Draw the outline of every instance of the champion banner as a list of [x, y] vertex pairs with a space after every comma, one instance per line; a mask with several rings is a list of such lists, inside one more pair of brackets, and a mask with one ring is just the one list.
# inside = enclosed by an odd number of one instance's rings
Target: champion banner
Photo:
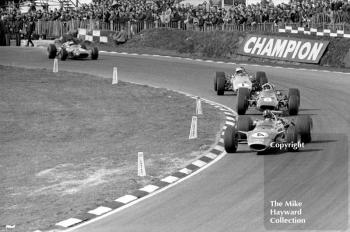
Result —
[[244, 41], [238, 51], [238, 53], [244, 55], [257, 57], [292, 61], [296, 62], [309, 63], [319, 63], [319, 61], [326, 49], [330, 41], [318, 40], [304, 39], [284, 37], [275, 36], [255, 35], [247, 35]]

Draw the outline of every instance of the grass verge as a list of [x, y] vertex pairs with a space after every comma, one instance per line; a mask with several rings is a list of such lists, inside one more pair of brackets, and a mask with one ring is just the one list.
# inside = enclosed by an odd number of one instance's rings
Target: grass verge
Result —
[[[111, 85], [110, 81], [92, 76], [65, 72], [54, 73], [44, 70], [33, 70], [0, 66], [0, 195], [0, 225], [16, 224], [16, 231], [30, 231], [48, 226], [112, 200], [185, 166], [213, 144], [218, 136], [224, 116], [215, 109], [203, 103], [204, 116], [199, 117], [198, 140], [188, 140], [191, 118], [195, 109], [195, 100], [189, 98], [175, 92], [122, 82], [117, 85]], [[139, 151], [144, 151], [147, 177], [143, 178], [137, 176], [137, 155]], [[5, 229], [2, 225], [0, 231]]]

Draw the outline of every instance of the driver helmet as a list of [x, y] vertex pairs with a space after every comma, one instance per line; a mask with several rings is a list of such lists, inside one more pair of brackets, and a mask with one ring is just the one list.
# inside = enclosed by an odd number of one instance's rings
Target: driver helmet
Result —
[[264, 90], [272, 90], [272, 86], [269, 84], [267, 83], [263, 85], [262, 88]]
[[264, 120], [265, 119], [273, 119], [273, 115], [271, 111], [269, 110], [265, 110], [263, 113]]
[[242, 67], [238, 67], [237, 69], [236, 67], [235, 73], [238, 74], [243, 74], [245, 71], [246, 70]]

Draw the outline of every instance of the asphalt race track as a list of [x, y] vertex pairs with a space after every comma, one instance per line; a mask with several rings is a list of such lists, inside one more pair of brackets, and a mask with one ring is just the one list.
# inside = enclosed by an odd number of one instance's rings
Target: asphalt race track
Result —
[[[247, 151], [244, 146], [238, 147], [242, 152], [229, 154], [209, 168], [178, 185], [115, 214], [78, 228], [73, 231], [96, 232], [143, 232], [192, 231], [190, 232], [266, 231], [270, 229], [304, 229], [308, 231], [314, 229], [334, 230], [347, 229], [349, 219], [348, 214], [348, 151], [350, 127], [350, 74], [333, 73], [254, 66], [246, 65], [248, 72], [265, 71], [270, 81], [283, 88], [296, 87], [301, 91], [301, 107], [300, 114], [309, 114], [314, 119], [313, 142], [297, 153], [283, 153], [275, 155], [259, 155]], [[112, 78], [112, 70], [114, 66], [118, 67], [118, 76], [121, 80], [160, 86], [193, 94], [221, 103], [233, 108], [237, 97], [227, 95], [218, 97], [213, 90], [213, 76], [215, 71], [232, 72], [233, 66], [228, 64], [220, 64], [167, 58], [125, 55], [100, 54], [99, 60], [71, 61], [59, 62], [59, 70], [75, 71], [98, 75], [104, 78]], [[304, 227], [291, 227], [287, 225], [280, 227], [270, 227], [264, 223], [264, 206], [267, 200], [299, 200], [304, 202], [304, 212], [309, 224]], [[36, 68], [45, 68], [52, 69], [53, 61], [47, 59], [46, 51], [42, 49], [20, 48], [0, 48], [0, 64]]]

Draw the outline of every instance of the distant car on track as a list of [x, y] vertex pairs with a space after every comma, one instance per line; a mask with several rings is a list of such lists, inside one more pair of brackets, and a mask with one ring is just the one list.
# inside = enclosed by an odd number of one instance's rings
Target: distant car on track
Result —
[[275, 89], [273, 85], [269, 83], [264, 83], [262, 87], [261, 91], [257, 91], [252, 94], [249, 89], [245, 88], [241, 88], [238, 90], [237, 105], [237, 113], [240, 115], [244, 115], [249, 107], [255, 107], [258, 111], [271, 110], [282, 110], [289, 113], [289, 115], [297, 115], [299, 111], [300, 101], [300, 93], [299, 89], [294, 88], [290, 88], [287, 96], [280, 91]]
[[216, 74], [214, 78], [214, 89], [217, 93], [217, 95], [223, 95], [225, 91], [233, 91], [234, 94], [236, 94], [240, 88], [246, 88], [250, 91], [248, 92], [260, 90], [262, 85], [268, 82], [265, 72], [257, 72], [255, 76], [250, 75], [242, 68], [237, 68], [235, 74], [227, 74], [224, 72], [216, 72]]
[[287, 119], [276, 115], [283, 113], [280, 111], [272, 111], [266, 110], [264, 113], [265, 119], [253, 121], [249, 116], [239, 116], [236, 127], [232, 126], [227, 127], [224, 134], [224, 146], [227, 153], [235, 153], [237, 150], [239, 142], [246, 142], [252, 151], [262, 152], [267, 150], [271, 150], [278, 147], [288, 151], [298, 151], [301, 144], [311, 142], [311, 138], [312, 120], [310, 116], [306, 115], [299, 116], [295, 119]]
[[63, 61], [67, 59], [67, 58], [74, 59], [82, 59], [86, 58], [90, 56], [91, 59], [94, 60], [98, 59], [99, 53], [99, 52], [97, 47], [93, 47], [88, 49], [86, 45], [83, 43], [77, 43], [73, 41], [68, 41], [61, 44], [57, 43], [57, 45], [55, 44], [49, 44], [48, 49], [47, 47], [48, 57], [49, 59], [53, 59], [57, 57], [61, 60]]

